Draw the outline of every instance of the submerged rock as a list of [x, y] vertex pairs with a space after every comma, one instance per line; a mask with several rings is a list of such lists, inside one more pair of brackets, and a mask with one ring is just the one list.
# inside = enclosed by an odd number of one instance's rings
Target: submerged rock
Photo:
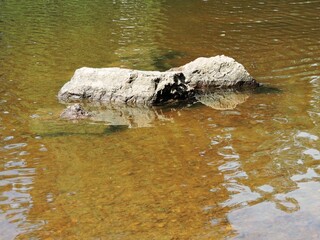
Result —
[[58, 97], [60, 101], [68, 102], [75, 100], [87, 99], [92, 101], [96, 101], [125, 104], [130, 105], [160, 105], [175, 101], [191, 101], [195, 100], [195, 94], [203, 89], [240, 88], [244, 87], [249, 88], [257, 88], [259, 85], [240, 63], [229, 57], [223, 56], [217, 56], [209, 58], [199, 58], [183, 66], [163, 72], [155, 71], [142, 71], [118, 68], [81, 68], [77, 70], [71, 80], [65, 84], [59, 92]]
[[81, 104], [74, 104], [70, 106], [69, 106], [60, 114], [60, 118], [66, 119], [69, 120], [83, 119], [88, 118], [92, 116], [92, 113], [89, 112], [85, 110]]

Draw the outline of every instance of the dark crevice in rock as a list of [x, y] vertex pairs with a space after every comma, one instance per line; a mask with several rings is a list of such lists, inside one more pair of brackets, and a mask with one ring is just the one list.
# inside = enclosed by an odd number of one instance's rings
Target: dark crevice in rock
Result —
[[137, 78], [139, 76], [135, 73], [131, 73], [129, 78], [127, 82], [128, 84], [132, 84]]
[[155, 85], [154, 86], [154, 90], [156, 90], [158, 86], [158, 85], [161, 80], [160, 78], [157, 78], [153, 80], [153, 81]]
[[106, 91], [102, 91], [100, 95], [99, 100], [102, 100], [105, 95], [106, 95]]
[[165, 104], [169, 102], [178, 101], [193, 100], [194, 98], [195, 92], [193, 89], [189, 89], [189, 88], [184, 82], [185, 78], [183, 74], [178, 74], [174, 76], [174, 83], [172, 84], [166, 84], [163, 88], [162, 90], [158, 91], [154, 97], [153, 104], [154, 105], [161, 105]]

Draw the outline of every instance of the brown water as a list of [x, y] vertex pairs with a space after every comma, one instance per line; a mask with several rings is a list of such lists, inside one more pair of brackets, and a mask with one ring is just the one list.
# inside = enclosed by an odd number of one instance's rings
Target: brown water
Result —
[[[106, 1], [26, 1], [0, 0], [0, 239], [320, 239], [320, 5], [320, 1], [210, 1], [191, 0], [133, 1], [120, 0]], [[65, 107], [57, 102], [56, 95], [62, 85], [69, 80], [76, 68], [84, 66], [99, 67], [117, 66], [153, 70], [162, 70], [184, 64], [200, 56], [212, 56], [224, 53], [241, 62], [258, 81], [270, 87], [256, 94], [228, 95], [216, 102], [173, 109], [137, 109], [102, 107], [94, 121], [67, 122], [58, 119], [60, 111]]]

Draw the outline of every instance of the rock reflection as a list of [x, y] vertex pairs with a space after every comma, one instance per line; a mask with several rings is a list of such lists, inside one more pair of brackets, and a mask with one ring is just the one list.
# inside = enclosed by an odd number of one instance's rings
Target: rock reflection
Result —
[[152, 127], [156, 121], [168, 121], [173, 120], [168, 117], [165, 114], [161, 109], [154, 108], [140, 107], [135, 107], [116, 105], [102, 105], [93, 109], [91, 104], [91, 110], [93, 114], [90, 120], [101, 122], [105, 122], [109, 125], [124, 125], [130, 128]]
[[229, 110], [233, 109], [237, 107], [237, 105], [244, 103], [249, 97], [249, 93], [224, 90], [226, 91], [217, 91], [210, 93], [200, 94], [197, 96], [197, 100], [203, 104], [214, 109], [219, 110]]
[[[172, 108], [168, 107], [163, 108], [159, 107], [135, 106], [120, 105], [100, 102], [101, 103], [86, 103], [85, 109], [90, 112], [89, 120], [97, 122], [104, 122], [110, 125], [116, 126], [119, 125], [127, 126], [131, 128], [152, 127], [157, 121], [173, 121], [173, 119], [169, 117], [169, 111], [178, 111], [187, 106], [183, 103], [179, 105], [178, 104]], [[246, 101], [249, 97], [249, 93], [247, 93], [225, 90], [227, 91], [219, 91], [197, 95], [197, 101], [213, 109], [220, 110], [228, 110], [236, 108], [237, 105]]]

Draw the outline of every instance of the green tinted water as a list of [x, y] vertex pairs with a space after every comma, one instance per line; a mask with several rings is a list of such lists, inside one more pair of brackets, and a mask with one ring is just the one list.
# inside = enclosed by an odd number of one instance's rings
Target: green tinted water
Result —
[[[22, 1], [0, 1], [0, 239], [266, 239], [320, 239], [320, 145], [319, 141], [320, 107], [320, 1], [314, 1], [164, 1], [67, 1]], [[56, 95], [63, 84], [70, 79], [75, 69], [83, 66], [98, 67], [117, 66], [150, 70], [163, 70], [184, 64], [200, 56], [213, 56], [219, 54], [229, 55], [242, 63], [257, 80], [275, 89], [251, 95], [243, 94], [229, 96], [217, 103], [199, 104], [189, 107], [173, 109], [133, 109], [104, 106], [95, 121], [70, 122], [59, 120], [59, 114], [65, 106], [57, 102]]]

